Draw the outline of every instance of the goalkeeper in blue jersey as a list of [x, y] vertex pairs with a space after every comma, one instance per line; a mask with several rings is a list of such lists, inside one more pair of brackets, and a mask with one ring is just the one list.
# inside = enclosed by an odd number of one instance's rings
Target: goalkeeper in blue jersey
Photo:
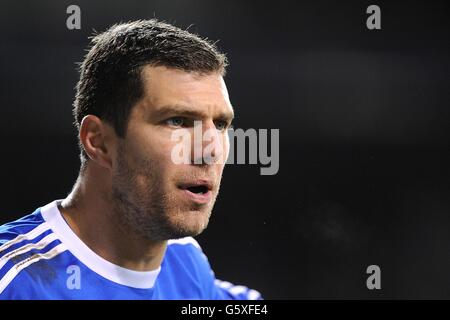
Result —
[[[261, 299], [257, 291], [217, 280], [198, 244], [193, 238], [206, 228], [218, 193], [224, 164], [229, 150], [228, 129], [233, 118], [233, 110], [223, 78], [228, 60], [212, 43], [184, 30], [153, 19], [119, 24], [94, 37], [90, 49], [81, 65], [74, 106], [75, 123], [79, 133], [81, 167], [77, 181], [67, 197], [42, 206], [29, 215], [0, 227], [0, 299]], [[199, 131], [201, 139], [194, 137]]]

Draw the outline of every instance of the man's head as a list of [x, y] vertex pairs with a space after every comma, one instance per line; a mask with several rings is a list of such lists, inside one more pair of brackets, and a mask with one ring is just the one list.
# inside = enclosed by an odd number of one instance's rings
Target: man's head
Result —
[[[199, 234], [206, 226], [218, 192], [224, 164], [222, 160], [229, 152], [227, 129], [234, 115], [223, 78], [227, 62], [225, 56], [217, 51], [214, 45], [188, 32], [155, 20], [148, 20], [116, 25], [92, 39], [93, 45], [82, 64], [74, 108], [74, 114], [79, 132], [83, 175], [86, 167], [101, 173], [105, 190], [100, 190], [111, 203], [116, 218], [138, 235], [154, 240], [161, 240]], [[174, 132], [181, 129], [189, 136], [194, 132], [194, 123], [200, 121], [203, 131], [213, 132], [207, 144], [212, 148], [210, 154], [213, 161], [196, 160], [194, 152], [190, 154], [192, 164], [176, 164], [171, 157], [173, 149], [179, 142], [172, 139]]]

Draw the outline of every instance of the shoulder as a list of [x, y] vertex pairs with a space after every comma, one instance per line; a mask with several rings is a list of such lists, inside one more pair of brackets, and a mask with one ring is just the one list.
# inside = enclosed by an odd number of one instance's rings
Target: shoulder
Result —
[[8, 242], [10, 245], [23, 239], [33, 237], [51, 228], [46, 225], [44, 219], [40, 213], [40, 209], [38, 209], [32, 213], [14, 221], [4, 224], [0, 226], [0, 255], [6, 249], [5, 246]]
[[[36, 265], [35, 263], [41, 260], [48, 260], [59, 254], [61, 250], [60, 243], [48, 224], [44, 221], [39, 208], [36, 211], [19, 219], [0, 226], [0, 299], [19, 298], [24, 294], [29, 291], [31, 284], [30, 279], [26, 276], [30, 273], [21, 271], [28, 270]], [[22, 290], [13, 290], [17, 285]]]
[[235, 285], [229, 282], [216, 279], [213, 271], [206, 256], [203, 252], [198, 242], [193, 237], [188, 237], [176, 240], [170, 240], [168, 243], [167, 258], [164, 267], [169, 269], [175, 274], [184, 276], [177, 280], [177, 284], [182, 284], [185, 279], [196, 280], [186, 285], [191, 288], [196, 286], [201, 294], [194, 296], [203, 299], [215, 299], [226, 300], [230, 299], [237, 300], [257, 300], [262, 299], [261, 294], [257, 291], [241, 285]]
[[169, 240], [168, 245], [167, 252], [170, 254], [181, 255], [185, 257], [190, 257], [199, 263], [206, 263], [209, 268], [208, 260], [201, 247], [199, 243], [192, 237], [187, 237], [174, 240]]
[[202, 250], [201, 246], [199, 244], [194, 238], [190, 237], [187, 237], [174, 240], [169, 240], [167, 249], [166, 256], [170, 257], [173, 256], [183, 257], [185, 263], [193, 263], [203, 265], [209, 269], [209, 265], [206, 257]]
[[164, 283], [167, 287], [168, 282], [174, 284], [174, 290], [180, 290], [190, 298], [208, 299], [211, 296], [210, 289], [214, 282], [213, 273], [207, 258], [203, 252], [198, 242], [192, 236], [175, 240], [169, 240], [166, 252], [161, 268], [160, 283]]
[[192, 237], [184, 237], [184, 238], [169, 240], [168, 242], [168, 246], [184, 246], [188, 248], [192, 246], [193, 247], [201, 251], [201, 248], [198, 242]]

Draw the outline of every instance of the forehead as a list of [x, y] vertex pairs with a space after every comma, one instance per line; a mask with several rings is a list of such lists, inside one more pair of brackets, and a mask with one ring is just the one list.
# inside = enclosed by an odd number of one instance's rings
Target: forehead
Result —
[[144, 103], [147, 107], [148, 111], [157, 110], [159, 106], [172, 105], [187, 105], [193, 108], [208, 109], [219, 109], [223, 112], [225, 111], [232, 112], [232, 108], [225, 83], [220, 73], [201, 74], [160, 66], [145, 66], [142, 71], [141, 75], [144, 87]]

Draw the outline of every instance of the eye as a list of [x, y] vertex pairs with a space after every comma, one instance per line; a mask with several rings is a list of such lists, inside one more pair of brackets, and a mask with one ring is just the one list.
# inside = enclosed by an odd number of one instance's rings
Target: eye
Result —
[[220, 120], [221, 121], [217, 121], [215, 122], [216, 128], [217, 130], [221, 131], [225, 130], [228, 126], [228, 123], [226, 121]]
[[182, 117], [174, 117], [167, 120], [166, 121], [167, 124], [171, 126], [180, 127], [184, 125], [185, 123], [185, 119]]

